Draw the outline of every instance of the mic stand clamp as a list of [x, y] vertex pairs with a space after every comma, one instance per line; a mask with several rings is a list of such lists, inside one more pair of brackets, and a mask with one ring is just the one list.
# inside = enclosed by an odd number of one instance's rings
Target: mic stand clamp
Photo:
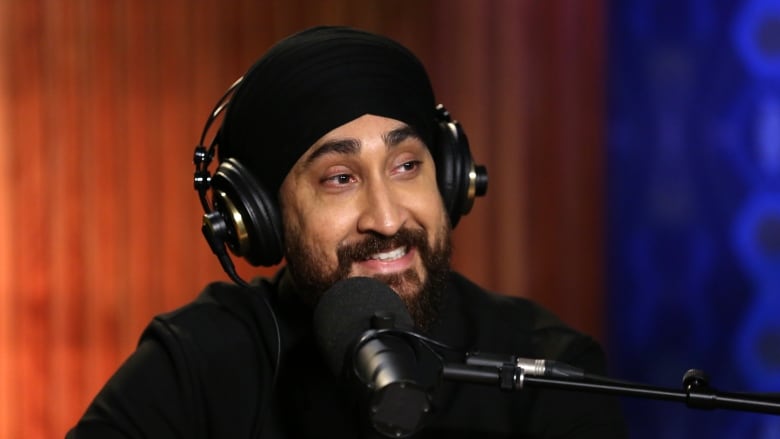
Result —
[[522, 387], [524, 374], [522, 369], [506, 362], [503, 367], [499, 368], [500, 380], [499, 388], [503, 391], [511, 391]]
[[709, 384], [709, 380], [707, 376], [702, 370], [696, 369], [690, 369], [685, 374], [683, 378], [683, 386], [687, 396], [686, 405], [693, 408], [704, 409], [712, 409], [716, 408], [717, 396], [715, 391]]

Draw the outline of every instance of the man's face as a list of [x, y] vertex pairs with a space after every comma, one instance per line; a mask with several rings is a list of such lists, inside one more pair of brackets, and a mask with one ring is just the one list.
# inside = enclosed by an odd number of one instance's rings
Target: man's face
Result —
[[408, 126], [398, 120], [371, 115], [365, 115], [329, 132], [316, 142], [296, 163], [283, 182], [280, 192], [288, 267], [305, 299], [312, 302], [335, 282], [343, 278], [357, 276], [375, 277], [385, 282], [402, 298], [418, 326], [426, 327], [435, 316], [438, 300], [449, 265], [450, 248], [448, 219], [437, 187], [434, 163], [428, 149]]

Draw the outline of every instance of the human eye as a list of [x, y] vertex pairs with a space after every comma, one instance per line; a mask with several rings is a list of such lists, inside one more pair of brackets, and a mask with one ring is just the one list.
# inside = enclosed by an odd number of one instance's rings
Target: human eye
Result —
[[357, 181], [354, 175], [346, 173], [338, 173], [323, 177], [320, 181], [320, 183], [327, 187], [338, 187], [347, 185]]
[[401, 165], [401, 169], [405, 172], [411, 172], [417, 170], [420, 166], [422, 161], [418, 160], [413, 160], [404, 163]]
[[394, 173], [398, 175], [408, 176], [412, 176], [419, 172], [422, 164], [422, 160], [414, 159], [405, 161], [399, 165], [395, 168]]

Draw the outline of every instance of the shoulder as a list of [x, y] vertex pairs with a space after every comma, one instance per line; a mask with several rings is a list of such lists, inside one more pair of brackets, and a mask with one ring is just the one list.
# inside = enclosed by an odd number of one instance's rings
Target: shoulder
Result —
[[495, 326], [499, 329], [503, 328], [531, 332], [559, 331], [568, 332], [572, 330], [553, 313], [539, 304], [526, 298], [501, 294], [484, 289], [458, 273], [453, 272], [451, 276], [451, 290], [456, 294], [461, 310], [468, 314], [476, 314], [481, 320], [485, 315], [489, 315], [490, 319], [483, 319], [488, 323]]
[[272, 301], [274, 297], [275, 287], [264, 278], [249, 288], [225, 282], [212, 282], [203, 289], [195, 300], [173, 311], [155, 317], [154, 322], [182, 335], [186, 333], [197, 334], [204, 340], [215, 338], [224, 339], [244, 333], [257, 335], [269, 331], [275, 330], [270, 323], [275, 317]]
[[225, 282], [213, 282], [209, 284], [200, 292], [195, 300], [173, 311], [157, 316], [157, 319], [177, 324], [187, 324], [191, 319], [205, 317], [210, 318], [229, 317], [243, 319], [250, 317], [254, 313], [266, 313], [267, 302], [273, 293], [273, 287], [264, 280], [248, 288]]
[[[143, 333], [136, 349], [106, 384], [88, 409], [77, 429], [78, 435], [110, 429], [123, 437], [255, 437], [258, 427], [258, 413], [269, 401], [262, 396], [270, 394], [275, 355], [272, 330], [267, 329], [265, 319], [270, 311], [260, 295], [263, 287], [246, 289], [223, 283], [214, 283], [207, 286], [196, 299], [177, 310], [155, 317]], [[111, 435], [100, 433], [100, 437]]]
[[599, 344], [591, 337], [573, 328], [564, 322], [550, 310], [527, 298], [505, 295], [486, 290], [458, 273], [452, 273], [451, 278], [450, 290], [456, 297], [455, 316], [476, 334], [476, 341], [502, 349], [506, 352], [568, 362], [594, 371], [602, 371], [604, 366], [603, 352]]
[[142, 336], [142, 340], [148, 338], [158, 338], [166, 344], [176, 344], [196, 347], [205, 353], [216, 350], [222, 352], [252, 352], [244, 348], [236, 350], [237, 344], [250, 344], [257, 349], [272, 341], [268, 338], [277, 330], [272, 323], [275, 316], [269, 302], [272, 295], [272, 287], [267, 282], [263, 281], [251, 288], [247, 288], [223, 282], [215, 282], [206, 286], [194, 301], [175, 310], [158, 316], [154, 319]]
[[194, 301], [174, 311], [156, 317], [143, 333], [140, 345], [149, 344], [160, 347], [176, 371], [174, 375], [194, 397], [196, 406], [208, 411], [204, 418], [209, 420], [209, 429], [221, 437], [233, 437], [256, 431], [259, 409], [269, 403], [263, 396], [270, 394], [275, 374], [279, 345], [279, 333], [275, 315], [269, 304], [270, 286], [264, 283], [250, 289], [219, 282], [209, 284]]

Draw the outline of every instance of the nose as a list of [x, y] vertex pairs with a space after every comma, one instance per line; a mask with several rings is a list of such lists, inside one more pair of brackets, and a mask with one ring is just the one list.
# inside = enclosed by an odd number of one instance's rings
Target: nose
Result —
[[365, 187], [365, 191], [362, 197], [362, 204], [357, 226], [359, 232], [364, 233], [373, 232], [385, 236], [393, 236], [404, 224], [408, 218], [409, 213], [403, 204], [399, 193], [393, 190], [392, 182], [388, 182], [383, 179], [373, 179]]

